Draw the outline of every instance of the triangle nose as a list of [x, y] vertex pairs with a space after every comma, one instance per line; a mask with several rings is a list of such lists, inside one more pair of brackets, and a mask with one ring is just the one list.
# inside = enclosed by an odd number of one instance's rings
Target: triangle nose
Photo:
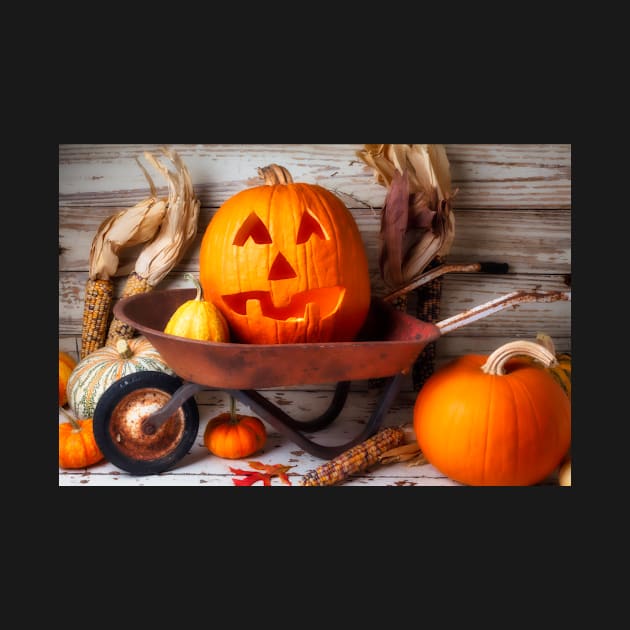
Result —
[[268, 276], [269, 280], [278, 280], [294, 278], [297, 276], [296, 272], [282, 253], [278, 253], [272, 265]]

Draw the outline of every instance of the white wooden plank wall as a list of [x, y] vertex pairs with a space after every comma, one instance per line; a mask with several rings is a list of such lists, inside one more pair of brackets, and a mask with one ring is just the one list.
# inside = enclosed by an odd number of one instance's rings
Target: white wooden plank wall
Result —
[[[570, 285], [571, 263], [571, 145], [519, 144], [511, 145], [473, 144], [446, 144], [454, 187], [459, 189], [454, 202], [456, 222], [455, 241], [448, 260], [454, 262], [492, 261], [509, 263], [508, 275], [468, 274], [444, 275], [440, 318], [445, 318], [515, 290], [566, 290]], [[181, 261], [158, 288], [166, 289], [189, 285], [183, 281], [183, 271], [198, 272], [199, 243], [207, 225], [217, 208], [229, 197], [247, 187], [260, 184], [256, 168], [277, 162], [289, 170], [295, 181], [320, 184], [336, 193], [350, 208], [360, 228], [368, 254], [374, 295], [384, 295], [377, 264], [378, 232], [385, 189], [374, 181], [373, 173], [355, 155], [362, 145], [329, 144], [325, 145], [174, 145], [168, 145], [179, 153], [189, 169], [196, 193], [202, 204], [197, 240]], [[59, 145], [59, 348], [76, 355], [80, 341], [83, 300], [91, 241], [99, 224], [108, 216], [149, 196], [149, 186], [136, 161], [147, 150], [158, 154], [160, 145], [104, 145]], [[552, 336], [559, 351], [571, 351], [571, 302], [556, 302], [547, 304], [528, 304], [496, 314], [445, 335], [437, 341], [437, 366], [462, 353], [488, 353], [505, 342], [516, 338], [533, 338], [541, 330]], [[138, 251], [127, 251], [120, 263], [133, 266]], [[168, 191], [161, 176], [149, 170], [162, 195]], [[120, 295], [125, 277], [118, 279], [116, 289]], [[415, 297], [410, 296], [409, 310], [413, 313]]]
[[[565, 290], [571, 271], [571, 145], [446, 145], [452, 169], [453, 185], [460, 189], [455, 199], [456, 236], [449, 260], [455, 262], [497, 261], [509, 263], [508, 275], [453, 274], [443, 277], [442, 314], [445, 318], [513, 290]], [[183, 271], [198, 271], [199, 242], [213, 213], [230, 196], [251, 185], [259, 184], [256, 167], [276, 162], [287, 167], [296, 181], [315, 182], [336, 192], [353, 212], [363, 236], [370, 262], [374, 294], [384, 294], [377, 267], [378, 230], [385, 189], [374, 182], [373, 173], [354, 156], [362, 145], [172, 145], [186, 162], [202, 206], [197, 241], [159, 288], [187, 286], [182, 280]], [[66, 349], [75, 349], [74, 339], [80, 332], [84, 290], [91, 242], [99, 223], [109, 215], [148, 197], [148, 184], [135, 160], [146, 150], [158, 152], [160, 145], [59, 145], [59, 341]], [[493, 350], [497, 343], [517, 337], [532, 337], [541, 329], [553, 336], [559, 350], [571, 350], [570, 302], [530, 305], [496, 315], [445, 335], [438, 343], [438, 360], [472, 350], [484, 352]], [[131, 250], [122, 258], [122, 264], [133, 264], [136, 252]], [[156, 186], [165, 182], [154, 176]], [[123, 278], [115, 288], [122, 290]], [[167, 194], [165, 185], [159, 193]]]

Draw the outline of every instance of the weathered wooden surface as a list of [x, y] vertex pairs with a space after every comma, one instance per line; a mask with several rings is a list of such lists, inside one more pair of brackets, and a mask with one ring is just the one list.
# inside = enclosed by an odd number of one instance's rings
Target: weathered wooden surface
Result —
[[[455, 199], [456, 237], [448, 260], [452, 262], [492, 261], [509, 263], [509, 273], [502, 275], [476, 274], [450, 274], [443, 277], [441, 320], [516, 290], [566, 290], [570, 285], [571, 263], [571, 145], [470, 145], [446, 144], [455, 188], [459, 189]], [[362, 145], [295, 145], [170, 145], [185, 161], [202, 204], [197, 239], [177, 266], [157, 288], [166, 289], [184, 286], [183, 272], [198, 270], [199, 246], [204, 230], [214, 213], [227, 198], [249, 186], [258, 185], [257, 168], [275, 162], [287, 167], [295, 180], [319, 184], [335, 192], [351, 210], [359, 226], [368, 254], [374, 295], [385, 295], [377, 264], [380, 213], [386, 190], [375, 182], [373, 174], [354, 154]], [[149, 186], [135, 158], [147, 166], [143, 151], [158, 153], [160, 145], [59, 145], [59, 348], [76, 353], [80, 338], [84, 288], [87, 277], [90, 246], [97, 227], [106, 217], [149, 196]], [[559, 351], [571, 351], [571, 302], [556, 302], [547, 304], [528, 304], [499, 313], [442, 336], [437, 343], [436, 366], [463, 353], [488, 353], [514, 338], [533, 338], [541, 330], [552, 336]], [[92, 468], [87, 476], [60, 471], [60, 485], [95, 484], [95, 479], [107, 479], [119, 485], [143, 485], [192, 482], [224, 485], [232, 482], [220, 472], [207, 472], [193, 456], [184, 469], [152, 479], [135, 479], [113, 472], [109, 464]], [[388, 484], [385, 471], [356, 480], [352, 483]], [[125, 272], [131, 269], [138, 251], [130, 250], [120, 260]], [[420, 478], [419, 485], [449, 484], [432, 474]], [[149, 169], [160, 194], [168, 194], [163, 178]], [[361, 397], [353, 400], [358, 416], [366, 418]], [[292, 391], [303, 406], [312, 404], [306, 394]], [[416, 293], [409, 295], [409, 312], [415, 312]], [[207, 418], [215, 408], [204, 404], [202, 416]], [[410, 378], [402, 390], [413, 399]], [[116, 279], [116, 291], [119, 296], [125, 279]], [[401, 482], [407, 480], [406, 469], [394, 478]], [[367, 406], [371, 394], [364, 391]], [[361, 384], [352, 388], [359, 393]]]

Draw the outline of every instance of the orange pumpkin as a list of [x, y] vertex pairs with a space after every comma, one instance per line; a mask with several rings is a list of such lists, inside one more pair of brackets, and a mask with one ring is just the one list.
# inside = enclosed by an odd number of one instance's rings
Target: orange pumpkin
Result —
[[339, 198], [321, 186], [294, 182], [287, 170], [275, 164], [258, 170], [266, 184], [241, 191], [226, 201], [214, 215], [203, 236], [200, 252], [200, 280], [205, 298], [219, 307], [228, 321], [233, 337], [240, 342], [264, 344], [341, 341], [353, 340], [366, 319], [371, 297], [367, 257], [359, 229], [351, 213]]
[[59, 406], [63, 407], [68, 402], [67, 389], [67, 385], [69, 377], [77, 363], [77, 361], [71, 356], [63, 351], [59, 351], [59, 368], [58, 375], [59, 377], [58, 381], [59, 393]]
[[266, 432], [264, 424], [259, 418], [235, 413], [235, 402], [232, 397], [230, 412], [223, 413], [209, 420], [205, 428], [203, 442], [210, 452], [219, 457], [227, 459], [239, 459], [250, 456], [262, 448], [266, 442]]
[[60, 407], [63, 414], [68, 418], [68, 422], [59, 423], [59, 467], [67, 469], [75, 469], [88, 467], [103, 460], [104, 456], [96, 443], [93, 431], [93, 419], [77, 419]]
[[[531, 485], [541, 482], [559, 466], [568, 451], [571, 441], [571, 404], [563, 389], [545, 367], [552, 366], [556, 358], [549, 350], [534, 342], [518, 341], [502, 346], [488, 357], [479, 355], [466, 355], [437, 370], [425, 383], [418, 394], [413, 411], [414, 427], [419, 448], [430, 463], [449, 478], [468, 485]], [[513, 358], [520, 354], [535, 357], [546, 366], [535, 365], [526, 358]]]

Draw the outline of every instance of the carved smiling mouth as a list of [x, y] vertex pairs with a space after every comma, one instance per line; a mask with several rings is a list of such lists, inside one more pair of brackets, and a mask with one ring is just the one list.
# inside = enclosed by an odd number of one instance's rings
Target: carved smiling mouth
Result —
[[341, 287], [330, 287], [304, 291], [293, 295], [288, 305], [282, 306], [275, 306], [272, 301], [270, 293], [266, 291], [254, 291], [222, 296], [224, 303], [234, 312], [240, 315], [247, 315], [248, 310], [259, 308], [263, 316], [276, 320], [305, 319], [308, 313], [319, 311], [319, 319], [324, 319], [338, 310], [346, 290]]

